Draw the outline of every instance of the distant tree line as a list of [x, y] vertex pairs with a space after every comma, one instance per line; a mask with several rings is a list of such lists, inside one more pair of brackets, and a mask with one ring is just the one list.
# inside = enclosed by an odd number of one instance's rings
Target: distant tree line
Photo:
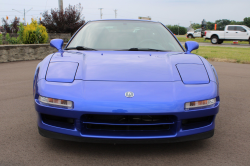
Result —
[[[214, 30], [214, 25], [217, 24], [217, 30], [224, 30], [225, 26], [228, 25], [245, 25], [249, 27], [250, 27], [250, 17], [246, 17], [242, 20], [244, 21], [238, 21], [225, 19], [217, 20], [214, 22], [212, 22], [208, 21], [207, 24], [207, 30]], [[194, 23], [191, 25], [193, 29], [197, 29], [201, 28], [201, 24], [195, 23]]]
[[177, 34], [181, 35], [185, 35], [187, 33], [187, 29], [184, 27], [176, 25], [166, 25], [166, 27], [170, 29], [175, 35], [179, 35]]

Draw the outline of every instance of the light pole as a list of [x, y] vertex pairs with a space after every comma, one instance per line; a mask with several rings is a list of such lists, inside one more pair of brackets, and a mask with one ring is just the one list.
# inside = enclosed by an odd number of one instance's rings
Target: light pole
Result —
[[60, 12], [63, 11], [63, 0], [58, 0], [59, 6], [59, 10]]
[[102, 18], [103, 13], [102, 15], [102, 9], [104, 8], [99, 8], [100, 12], [100, 16], [101, 20]]
[[179, 34], [179, 22], [178, 24], [178, 36]]
[[[25, 12], [25, 8], [24, 11], [23, 15], [24, 13], [24, 25], [26, 25], [26, 18], [25, 14], [29, 12], [29, 11], [33, 9], [32, 7], [30, 10], [29, 8], [29, 10]], [[19, 11], [17, 11], [19, 10], [11, 9], [20, 13], [23, 13]]]
[[117, 9], [113, 10], [115, 11], [115, 20], [117, 17]]

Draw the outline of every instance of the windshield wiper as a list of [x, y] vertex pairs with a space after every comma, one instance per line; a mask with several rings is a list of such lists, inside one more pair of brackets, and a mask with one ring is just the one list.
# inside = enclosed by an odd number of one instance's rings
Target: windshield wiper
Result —
[[69, 47], [64, 50], [75, 50], [73, 49], [80, 50], [93, 50], [98, 51], [95, 49], [81, 46], [76, 46], [78, 47]]
[[130, 48], [130, 49], [116, 50], [117, 51], [155, 51], [168, 52], [172, 50], [161, 50], [157, 49], [145, 48]]

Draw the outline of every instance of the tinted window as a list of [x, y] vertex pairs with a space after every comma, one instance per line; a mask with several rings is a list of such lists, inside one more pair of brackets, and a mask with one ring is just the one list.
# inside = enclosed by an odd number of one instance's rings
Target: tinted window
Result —
[[250, 31], [250, 28], [246, 26], [244, 26], [244, 28]]
[[235, 30], [235, 26], [228, 26], [228, 30], [234, 31]]
[[176, 40], [172, 35], [162, 24], [153, 22], [137, 21], [93, 21], [95, 22], [90, 22], [85, 25], [76, 35], [68, 46], [68, 47], [73, 47], [82, 46], [92, 48], [98, 50], [117, 50], [135, 48], [146, 48], [163, 50], [167, 50], [177, 52], [183, 52], [183, 50]]
[[243, 27], [239, 26], [238, 27], [237, 25], [236, 30], [239, 31], [245, 30]]

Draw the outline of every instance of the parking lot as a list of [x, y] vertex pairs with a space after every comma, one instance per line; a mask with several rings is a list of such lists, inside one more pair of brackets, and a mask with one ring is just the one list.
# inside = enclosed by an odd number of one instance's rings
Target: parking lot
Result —
[[36, 114], [33, 103], [32, 88], [33, 75], [36, 66], [40, 61], [24, 61], [22, 62], [0, 63], [0, 166], [4, 165], [16, 165], [20, 166], [25, 165], [121, 165], [179, 165], [192, 166], [197, 165], [201, 166], [210, 165], [241, 165], [243, 166], [250, 165], [250, 132], [249, 128], [250, 124], [250, 65], [242, 64], [219, 62], [211, 62], [215, 67], [218, 73], [220, 82], [220, 92], [221, 100], [220, 111], [216, 119], [215, 135], [211, 139], [197, 141], [167, 144], [145, 145], [124, 145], [94, 144], [70, 142], [45, 138], [39, 135], [36, 122]]

